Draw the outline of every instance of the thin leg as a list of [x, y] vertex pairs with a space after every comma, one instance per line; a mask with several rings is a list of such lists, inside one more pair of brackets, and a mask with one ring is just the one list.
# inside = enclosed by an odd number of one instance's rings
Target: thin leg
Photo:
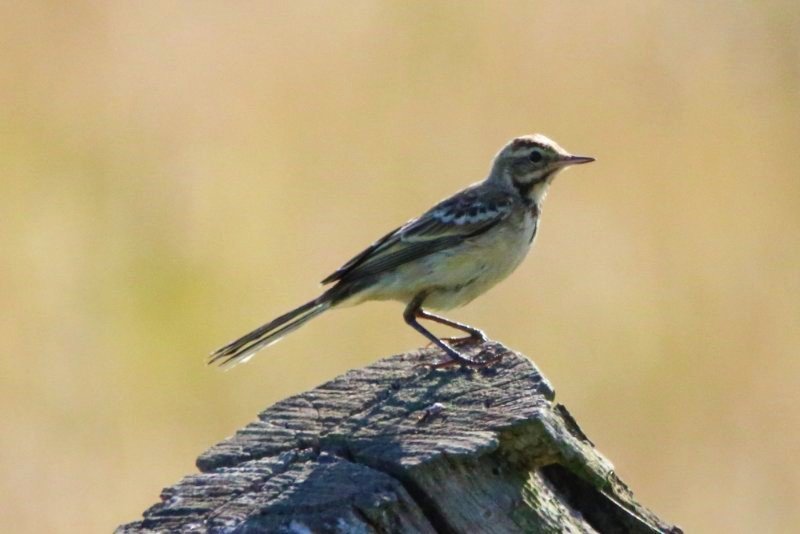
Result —
[[417, 317], [425, 317], [426, 312], [421, 309], [421, 304], [424, 299], [424, 295], [419, 295], [412, 300], [406, 308], [403, 315], [406, 322], [435, 345], [440, 348], [446, 353], [451, 360], [430, 366], [436, 368], [448, 366], [457, 363], [463, 365], [477, 367], [483, 367], [495, 361], [479, 362], [465, 356], [443, 342], [431, 332], [425, 328], [417, 321]]
[[488, 340], [488, 339], [484, 332], [478, 329], [462, 323], [457, 322], [435, 314], [426, 311], [420, 308], [417, 314], [418, 317], [436, 322], [464, 332], [468, 333], [470, 337], [464, 338], [445, 338], [449, 341], [461, 341], [469, 339], [484, 342]]

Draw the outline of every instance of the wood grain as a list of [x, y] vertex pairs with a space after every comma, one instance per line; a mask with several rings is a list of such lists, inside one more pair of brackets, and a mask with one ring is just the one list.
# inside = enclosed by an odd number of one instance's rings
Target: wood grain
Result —
[[364, 533], [379, 532], [459, 533], [574, 532], [645, 533], [680, 532], [637, 503], [626, 486], [615, 476], [612, 464], [598, 452], [563, 406], [555, 403], [553, 388], [528, 359], [493, 341], [480, 346], [460, 346], [471, 357], [503, 356], [499, 363], [487, 369], [426, 370], [415, 365], [440, 359], [441, 353], [433, 348], [393, 356], [347, 373], [312, 390], [279, 402], [262, 412], [255, 421], [201, 455], [196, 463], [201, 471], [162, 491], [160, 502], [144, 512], [143, 519], [117, 528], [120, 533], [179, 531], [206, 532]]

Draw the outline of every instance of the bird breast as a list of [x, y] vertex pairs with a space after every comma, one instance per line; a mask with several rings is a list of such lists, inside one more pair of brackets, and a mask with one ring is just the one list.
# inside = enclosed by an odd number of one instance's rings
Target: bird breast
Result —
[[515, 270], [527, 255], [536, 232], [538, 213], [528, 210], [520, 210], [488, 231], [465, 241], [457, 246], [437, 252], [399, 267], [391, 273], [386, 273], [383, 278], [363, 300], [399, 300], [406, 303], [420, 293], [427, 294], [422, 306], [436, 310], [446, 310], [465, 305], [504, 279]]

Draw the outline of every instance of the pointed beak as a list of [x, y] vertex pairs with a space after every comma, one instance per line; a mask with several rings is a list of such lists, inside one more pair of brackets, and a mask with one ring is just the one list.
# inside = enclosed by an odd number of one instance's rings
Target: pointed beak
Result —
[[589, 163], [595, 161], [595, 158], [587, 156], [569, 155], [560, 160], [559, 163], [562, 166], [568, 166], [572, 165]]

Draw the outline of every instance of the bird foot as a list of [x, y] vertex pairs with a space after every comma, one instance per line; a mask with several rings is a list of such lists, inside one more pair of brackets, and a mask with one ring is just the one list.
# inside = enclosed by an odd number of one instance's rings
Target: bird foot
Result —
[[[484, 333], [480, 332], [475, 333], [471, 333], [467, 336], [451, 337], [440, 338], [441, 340], [446, 342], [450, 344], [460, 345], [465, 344], [482, 344], [490, 340]], [[425, 346], [427, 347], [431, 346], [434, 342], [430, 342]]]
[[425, 362], [417, 364], [413, 367], [418, 368], [426, 368], [430, 370], [442, 369], [456, 366], [480, 369], [490, 367], [502, 360], [502, 354], [498, 354], [486, 359], [476, 360], [462, 356], [459, 358], [452, 358], [436, 363]]

